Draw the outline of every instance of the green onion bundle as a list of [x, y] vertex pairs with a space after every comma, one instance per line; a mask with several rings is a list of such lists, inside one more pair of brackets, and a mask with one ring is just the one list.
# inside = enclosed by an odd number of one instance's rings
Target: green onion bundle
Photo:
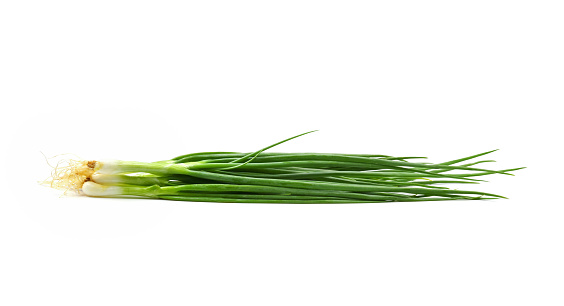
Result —
[[101, 197], [139, 197], [183, 201], [249, 203], [288, 203], [297, 204], [399, 202], [457, 200], [499, 199], [505, 197], [491, 193], [447, 188], [448, 184], [476, 184], [482, 181], [478, 177], [495, 174], [513, 175], [509, 172], [521, 169], [491, 170], [475, 166], [492, 160], [468, 161], [495, 151], [495, 150], [437, 164], [413, 161], [424, 157], [397, 157], [385, 155], [363, 154], [295, 153], [274, 153], [266, 151], [274, 146], [312, 132], [308, 132], [287, 139], [252, 153], [228, 152], [205, 152], [182, 155], [168, 160], [153, 162], [115, 161], [78, 161], [56, 170], [50, 183], [52, 187], [77, 190], [88, 196]]

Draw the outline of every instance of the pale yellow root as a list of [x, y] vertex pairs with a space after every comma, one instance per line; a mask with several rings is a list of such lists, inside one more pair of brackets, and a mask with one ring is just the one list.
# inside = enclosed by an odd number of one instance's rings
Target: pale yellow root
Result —
[[80, 192], [81, 189], [84, 183], [91, 180], [91, 176], [95, 171], [97, 161], [90, 161], [74, 160], [61, 160], [54, 166], [52, 166], [53, 170], [51, 174], [51, 177], [44, 181], [42, 183], [56, 189], [65, 190], [65, 193], [69, 191]]

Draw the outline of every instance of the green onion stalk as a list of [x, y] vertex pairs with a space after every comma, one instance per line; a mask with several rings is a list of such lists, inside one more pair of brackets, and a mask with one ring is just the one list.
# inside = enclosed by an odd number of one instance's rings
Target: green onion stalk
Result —
[[357, 203], [500, 199], [505, 197], [493, 193], [449, 188], [453, 184], [479, 184], [483, 175], [513, 175], [512, 172], [523, 168], [499, 170], [484, 169], [479, 165], [493, 160], [469, 161], [497, 150], [490, 151], [441, 163], [417, 162], [425, 157], [409, 156], [400, 157], [372, 154], [306, 153], [283, 153], [267, 152], [270, 148], [315, 131], [311, 131], [284, 140], [254, 152], [247, 153], [235, 152], [204, 152], [181, 155], [168, 160], [153, 162], [119, 161], [115, 160], [99, 161], [71, 161], [66, 167], [56, 167], [49, 182], [50, 187], [76, 191], [87, 196], [98, 197], [128, 197], [203, 202], [316, 204], [331, 203]]

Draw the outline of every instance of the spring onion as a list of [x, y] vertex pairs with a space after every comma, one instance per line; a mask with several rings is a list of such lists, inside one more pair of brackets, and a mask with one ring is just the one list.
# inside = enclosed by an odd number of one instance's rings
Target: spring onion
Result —
[[168, 160], [153, 162], [119, 161], [70, 161], [64, 166], [55, 166], [51, 177], [47, 182], [51, 187], [76, 191], [87, 196], [98, 197], [120, 197], [151, 198], [181, 201], [249, 203], [353, 203], [499, 199], [504, 197], [493, 193], [449, 188], [449, 184], [479, 184], [482, 176], [498, 174], [507, 175], [522, 168], [499, 170], [485, 169], [478, 165], [494, 161], [486, 160], [463, 163], [496, 151], [494, 150], [441, 163], [421, 162], [424, 157], [410, 156], [399, 157], [370, 154], [286, 153], [265, 152], [273, 147], [312, 132], [310, 131], [284, 140], [254, 152], [247, 153], [235, 152], [204, 152], [181, 155]]

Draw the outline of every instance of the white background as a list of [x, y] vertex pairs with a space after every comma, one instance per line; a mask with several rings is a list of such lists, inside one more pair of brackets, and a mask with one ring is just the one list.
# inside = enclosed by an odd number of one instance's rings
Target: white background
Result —
[[[564, 96], [564, 9], [560, 1], [56, 1], [5, 1], [0, 4], [1, 189], [0, 222], [0, 305], [564, 305], [564, 207], [561, 181], [562, 104]], [[50, 175], [44, 157], [70, 152], [86, 159], [108, 158], [153, 161], [195, 151], [250, 151], [315, 128], [321, 130], [278, 147], [277, 151], [338, 152], [428, 156], [435, 163], [496, 148], [494, 169], [528, 166], [513, 176], [494, 177], [476, 189], [507, 195], [510, 200], [350, 205], [288, 205], [185, 203], [150, 200], [117, 200], [67, 196], [36, 184]]]

